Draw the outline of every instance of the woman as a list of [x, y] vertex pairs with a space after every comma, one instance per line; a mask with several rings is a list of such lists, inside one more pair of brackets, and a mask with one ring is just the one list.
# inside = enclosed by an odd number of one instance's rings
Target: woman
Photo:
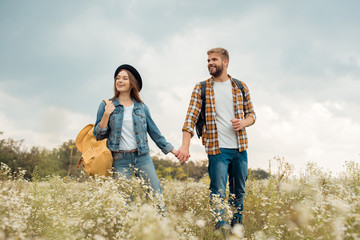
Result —
[[142, 80], [140, 75], [136, 69], [130, 65], [124, 64], [117, 68], [114, 75], [114, 96], [107, 105], [103, 100], [101, 103], [98, 110], [94, 131], [94, 135], [97, 140], [108, 139], [107, 145], [113, 156], [113, 165], [115, 175], [123, 175], [130, 179], [133, 174], [144, 179], [149, 183], [153, 190], [161, 196], [162, 191], [151, 157], [150, 159], [147, 132], [164, 154], [172, 153], [176, 156], [177, 152], [174, 148], [161, 134], [155, 123], [151, 117], [148, 107], [142, 101], [139, 94], [142, 87]]

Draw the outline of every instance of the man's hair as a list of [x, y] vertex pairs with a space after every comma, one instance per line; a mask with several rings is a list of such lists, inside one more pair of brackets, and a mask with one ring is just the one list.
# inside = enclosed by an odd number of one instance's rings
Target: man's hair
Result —
[[208, 55], [213, 53], [220, 54], [222, 60], [228, 60], [229, 62], [229, 54], [227, 50], [223, 48], [217, 47], [219, 48], [215, 48], [208, 50], [207, 55], [208, 53]]

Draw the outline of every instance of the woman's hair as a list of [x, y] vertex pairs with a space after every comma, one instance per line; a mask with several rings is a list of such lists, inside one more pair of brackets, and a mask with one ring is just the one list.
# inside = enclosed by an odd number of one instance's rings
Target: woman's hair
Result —
[[[130, 91], [130, 96], [136, 100], [136, 101], [141, 103], [142, 101], [140, 97], [139, 90], [139, 86], [138, 82], [134, 76], [131, 72], [125, 69], [123, 69], [119, 72], [124, 71], [125, 71], [128, 75], [130, 83], [131, 93]], [[109, 100], [113, 101], [119, 97], [120, 93], [116, 88], [116, 77], [114, 80], [114, 97]]]

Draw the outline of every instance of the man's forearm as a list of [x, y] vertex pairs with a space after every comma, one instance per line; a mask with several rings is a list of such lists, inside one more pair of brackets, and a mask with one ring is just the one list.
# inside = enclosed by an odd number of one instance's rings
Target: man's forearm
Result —
[[182, 144], [178, 151], [178, 155], [177, 156], [178, 158], [181, 162], [183, 164], [188, 160], [190, 156], [189, 151], [190, 142], [191, 138], [191, 134], [189, 132], [185, 131], [183, 131], [183, 135]]
[[191, 134], [189, 132], [185, 131], [183, 131], [182, 146], [187, 148], [188, 149], [189, 149], [191, 137]]
[[248, 127], [254, 124], [255, 120], [251, 115], [249, 115], [244, 119], [245, 127]]

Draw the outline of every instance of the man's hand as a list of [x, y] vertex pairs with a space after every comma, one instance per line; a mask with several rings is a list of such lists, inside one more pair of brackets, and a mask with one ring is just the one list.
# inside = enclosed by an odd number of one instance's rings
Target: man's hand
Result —
[[239, 119], [233, 118], [231, 121], [233, 127], [235, 131], [238, 131], [246, 127], [246, 125], [245, 120], [241, 120]]
[[251, 116], [247, 116], [246, 118], [242, 120], [234, 118], [231, 121], [233, 127], [235, 131], [238, 131], [244, 128], [252, 125], [255, 121], [253, 117]]
[[178, 150], [178, 154], [177, 157], [181, 163], [182, 165], [190, 158], [189, 149], [189, 148], [182, 145]]
[[190, 142], [191, 138], [191, 134], [189, 132], [183, 131], [183, 135], [182, 144], [180, 148], [178, 149], [178, 153], [177, 157], [181, 163], [182, 165], [190, 158], [189, 149]]

